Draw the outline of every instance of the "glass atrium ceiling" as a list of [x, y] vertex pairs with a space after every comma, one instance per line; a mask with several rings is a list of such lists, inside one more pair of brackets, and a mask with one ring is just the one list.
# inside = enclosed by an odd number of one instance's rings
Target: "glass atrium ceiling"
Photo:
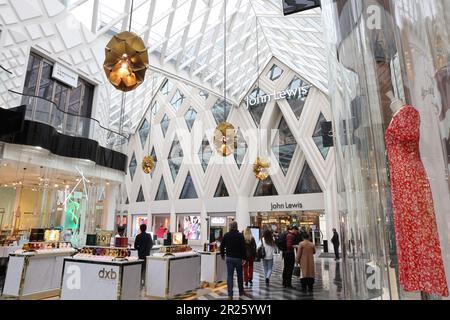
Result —
[[[323, 91], [327, 91], [326, 63], [320, 9], [283, 17], [280, 0], [226, 0], [227, 39], [227, 53], [226, 80], [227, 96], [233, 104], [238, 104], [252, 87], [258, 75], [258, 62], [261, 71], [269, 60], [273, 55], [286, 64], [308, 81]], [[144, 38], [150, 52], [150, 67], [148, 81], [155, 74], [173, 77], [214, 93], [220, 96], [224, 91], [224, 0], [134, 0], [131, 30]], [[99, 38], [110, 37], [114, 34], [129, 28], [132, 0], [60, 0], [81, 23]], [[138, 93], [127, 99], [126, 117], [134, 129], [147, 106], [133, 99], [140, 96]], [[120, 119], [120, 109], [116, 105], [115, 111]], [[257, 56], [257, 44], [259, 48], [259, 60]], [[137, 91], [149, 89], [144, 86]]]

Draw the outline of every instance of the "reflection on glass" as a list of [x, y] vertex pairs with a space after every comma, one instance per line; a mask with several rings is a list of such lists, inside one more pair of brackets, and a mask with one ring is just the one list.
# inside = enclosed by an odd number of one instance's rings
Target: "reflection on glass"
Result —
[[150, 130], [150, 125], [146, 118], [144, 121], [139, 130], [139, 135], [142, 147], [144, 149]]
[[185, 116], [185, 118], [187, 125], [190, 131], [192, 128], [195, 122], [197, 115], [197, 111], [192, 107], [190, 107]]
[[294, 193], [297, 194], [305, 194], [318, 193], [322, 193], [322, 190], [309, 165], [306, 161], [303, 169], [298, 183]]
[[170, 124], [170, 120], [168, 116], [167, 117], [167, 113], [163, 118], [161, 122], [161, 127], [163, 134], [164, 138], [165, 137]]
[[303, 109], [312, 86], [308, 83], [303, 81], [299, 78], [295, 77], [290, 84], [286, 90], [288, 94], [287, 100], [297, 118], [300, 119]]
[[275, 81], [279, 79], [282, 75], [283, 74], [283, 70], [279, 67], [276, 65], [274, 65], [270, 70], [268, 76], [271, 81]]
[[294, 136], [288, 126], [283, 116], [282, 118], [278, 129], [277, 135], [273, 144], [272, 149], [280, 165], [285, 176], [287, 175], [289, 168], [297, 146], [297, 143]]
[[171, 173], [173, 180], [174, 181], [175, 181], [178, 174], [183, 161], [184, 154], [179, 140], [178, 141], [178, 137], [175, 137], [169, 155], [168, 159], [170, 170], [171, 168]]
[[222, 122], [226, 122], [230, 113], [232, 105], [227, 102], [225, 105], [225, 101], [221, 99], [219, 99], [215, 104], [212, 109], [212, 112], [217, 124], [221, 123]]
[[249, 111], [256, 125], [260, 126], [260, 122], [264, 112], [265, 108], [270, 97], [262, 90], [259, 88], [255, 88], [249, 96], [248, 98], [249, 106]]
[[204, 172], [206, 172], [207, 169], [211, 158], [213, 154], [210, 144], [207, 137], [205, 136], [202, 142], [202, 144], [201, 148], [199, 152], [199, 156], [202, 167]]
[[254, 195], [255, 197], [268, 196], [275, 196], [279, 195], [274, 184], [270, 176], [264, 181], [259, 181], [257, 188]]
[[178, 111], [182, 105], [185, 99], [185, 95], [183, 93], [178, 90], [177, 90], [174, 96], [171, 101], [171, 104], [175, 111]]
[[167, 192], [166, 185], [164, 179], [164, 177], [162, 177], [159, 185], [157, 193], [155, 199], [155, 201], [164, 201], [169, 200], [168, 194]]
[[181, 193], [180, 195], [180, 199], [197, 199], [198, 197], [193, 181], [193, 180], [190, 173], [188, 173], [186, 180]]
[[221, 177], [219, 181], [219, 183], [216, 189], [214, 197], [216, 198], [223, 197], [229, 197], [229, 194], [227, 188], [223, 179], [223, 177]]
[[142, 185], [139, 190], [139, 191], [136, 202], [145, 202], [145, 199], [142, 187]]
[[321, 124], [327, 121], [322, 113], [321, 113], [318, 121], [313, 135], [313, 139], [321, 154], [325, 161], [329, 152], [330, 147], [324, 147], [323, 142], [323, 133], [322, 129]]
[[131, 179], [132, 180], [133, 180], [137, 167], [137, 163], [136, 158], [134, 153], [133, 153], [129, 166], [129, 171]]
[[239, 169], [240, 169], [243, 163], [247, 150], [248, 147], [246, 141], [243, 136], [242, 131], [238, 128], [236, 136], [237, 142], [237, 146], [234, 151], [234, 158]]

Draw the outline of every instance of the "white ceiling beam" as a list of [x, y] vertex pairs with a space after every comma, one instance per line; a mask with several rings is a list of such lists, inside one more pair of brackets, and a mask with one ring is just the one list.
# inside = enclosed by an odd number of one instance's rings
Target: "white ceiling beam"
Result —
[[174, 18], [176, 11], [177, 4], [178, 0], [172, 0], [172, 7], [171, 12], [169, 16], [167, 25], [165, 33], [165, 37], [166, 41], [162, 44], [161, 55], [160, 60], [161, 58], [161, 63], [163, 63], [165, 58], [168, 46], [168, 44], [170, 40], [170, 36], [172, 31]]
[[180, 65], [182, 58], [185, 54], [187, 49], [186, 45], [188, 38], [190, 28], [193, 22], [193, 17], [195, 10], [197, 2], [197, 0], [192, 0], [191, 6], [190, 9], [188, 16], [188, 24], [185, 29], [182, 38], [180, 47], [182, 51], [181, 52], [176, 59], [177, 61], [176, 69], [179, 70]]

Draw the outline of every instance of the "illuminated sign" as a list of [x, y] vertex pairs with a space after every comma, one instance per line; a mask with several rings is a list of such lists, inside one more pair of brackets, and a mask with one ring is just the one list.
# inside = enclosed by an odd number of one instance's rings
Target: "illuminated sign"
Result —
[[222, 217], [212, 217], [211, 220], [211, 225], [214, 226], [226, 226], [226, 218]]

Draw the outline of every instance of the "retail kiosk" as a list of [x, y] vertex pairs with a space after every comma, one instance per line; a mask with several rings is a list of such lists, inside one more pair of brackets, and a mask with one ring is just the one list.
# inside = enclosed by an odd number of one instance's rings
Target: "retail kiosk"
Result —
[[201, 255], [201, 282], [214, 286], [219, 283], [227, 281], [227, 270], [226, 263], [221, 257], [220, 252], [211, 252], [203, 251], [198, 253]]
[[[59, 295], [63, 263], [64, 258], [72, 256], [76, 251], [68, 244], [62, 245], [58, 244], [59, 248], [49, 248], [34, 250], [18, 250], [10, 254], [3, 293], [3, 295], [14, 297], [21, 299], [40, 299], [47, 298]], [[44, 244], [34, 244], [37, 245], [46, 245]]]
[[187, 246], [176, 246], [174, 247], [165, 247], [161, 249], [161, 252], [157, 253], [150, 257], [147, 257], [146, 282], [146, 294], [151, 297], [165, 299], [169, 299], [179, 295], [188, 293], [197, 290], [200, 286], [200, 281], [201, 259], [200, 255], [194, 252]]
[[136, 257], [131, 256], [131, 249], [108, 247], [94, 247], [90, 246], [82, 248], [74, 257], [64, 259], [62, 283], [61, 284], [61, 300], [138, 300], [141, 296], [141, 274], [143, 262]]

